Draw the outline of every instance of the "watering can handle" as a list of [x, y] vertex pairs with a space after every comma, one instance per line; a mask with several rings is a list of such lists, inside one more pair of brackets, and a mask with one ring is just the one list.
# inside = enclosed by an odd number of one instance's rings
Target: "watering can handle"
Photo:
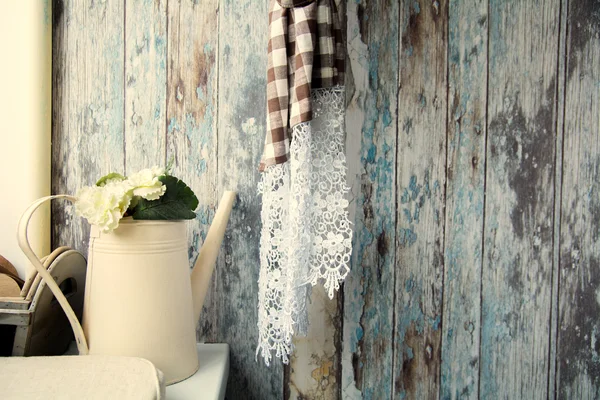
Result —
[[33, 265], [54, 295], [64, 311], [68, 319], [73, 330], [78, 349], [80, 355], [87, 355], [89, 351], [84, 333], [82, 327], [68, 301], [55, 281], [37, 257], [33, 251], [27, 237], [27, 231], [30, 219], [37, 208], [47, 201], [62, 198], [75, 202], [76, 198], [68, 195], [54, 195], [41, 198], [32, 203], [25, 211], [22, 215], [18, 224], [17, 237], [18, 243], [21, 249]]

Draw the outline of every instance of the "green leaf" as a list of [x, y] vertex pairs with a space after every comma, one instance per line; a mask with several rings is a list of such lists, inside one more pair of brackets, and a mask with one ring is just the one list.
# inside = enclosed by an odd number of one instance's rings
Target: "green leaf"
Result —
[[96, 182], [96, 186], [102, 187], [106, 185], [106, 183], [110, 180], [119, 180], [121, 181], [127, 179], [122, 174], [112, 172], [102, 177]]
[[166, 192], [159, 199], [150, 201], [141, 198], [133, 210], [132, 215], [134, 219], [155, 220], [195, 219], [196, 215], [194, 211], [198, 205], [198, 199], [190, 188], [182, 181], [175, 177], [169, 175], [165, 175], [158, 178], [166, 187]]

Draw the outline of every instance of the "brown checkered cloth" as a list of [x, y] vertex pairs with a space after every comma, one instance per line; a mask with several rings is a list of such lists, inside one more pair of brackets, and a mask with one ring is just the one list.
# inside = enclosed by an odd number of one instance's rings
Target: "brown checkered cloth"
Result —
[[264, 151], [259, 170], [263, 171], [268, 166], [286, 162], [289, 157], [291, 127], [312, 120], [311, 99], [311, 89], [332, 87], [336, 85], [342, 85], [344, 81], [344, 51], [340, 17], [334, 0], [271, 0], [269, 16], [268, 66], [267, 87], [267, 132]]

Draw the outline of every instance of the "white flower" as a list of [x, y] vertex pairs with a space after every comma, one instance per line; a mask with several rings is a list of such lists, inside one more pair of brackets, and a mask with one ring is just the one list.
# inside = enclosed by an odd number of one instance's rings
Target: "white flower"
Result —
[[76, 213], [86, 218], [90, 224], [96, 225], [104, 232], [109, 232], [117, 228], [120, 220], [131, 206], [132, 210], [141, 197], [147, 200], [158, 200], [166, 191], [166, 187], [158, 178], [165, 174], [165, 169], [157, 167], [152, 167], [131, 175], [128, 179], [117, 174], [110, 174], [101, 179], [101, 186], [93, 186], [80, 189], [77, 194], [77, 200], [75, 204]]
[[132, 198], [130, 188], [126, 181], [112, 180], [101, 187], [96, 186], [86, 187], [79, 190], [77, 194], [77, 200], [75, 203], [75, 208], [77, 215], [85, 217], [91, 224], [96, 225], [104, 232], [109, 232], [117, 228], [120, 220], [128, 208]]
[[155, 167], [143, 170], [129, 176], [126, 181], [128, 185], [130, 185], [133, 190], [133, 196], [139, 196], [147, 200], [156, 200], [162, 196], [166, 192], [166, 187], [158, 179], [159, 176], [164, 175], [165, 171], [163, 168]]

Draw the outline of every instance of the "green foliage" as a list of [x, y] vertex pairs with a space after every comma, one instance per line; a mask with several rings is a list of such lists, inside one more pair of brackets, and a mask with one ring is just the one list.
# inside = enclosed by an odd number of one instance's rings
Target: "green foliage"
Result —
[[153, 220], [166, 220], [193, 219], [197, 216], [194, 211], [197, 207], [199, 202], [192, 190], [182, 181], [175, 177], [169, 175], [165, 175], [158, 178], [166, 187], [166, 192], [158, 200], [150, 200], [140, 199], [133, 209], [132, 215], [134, 219]]

